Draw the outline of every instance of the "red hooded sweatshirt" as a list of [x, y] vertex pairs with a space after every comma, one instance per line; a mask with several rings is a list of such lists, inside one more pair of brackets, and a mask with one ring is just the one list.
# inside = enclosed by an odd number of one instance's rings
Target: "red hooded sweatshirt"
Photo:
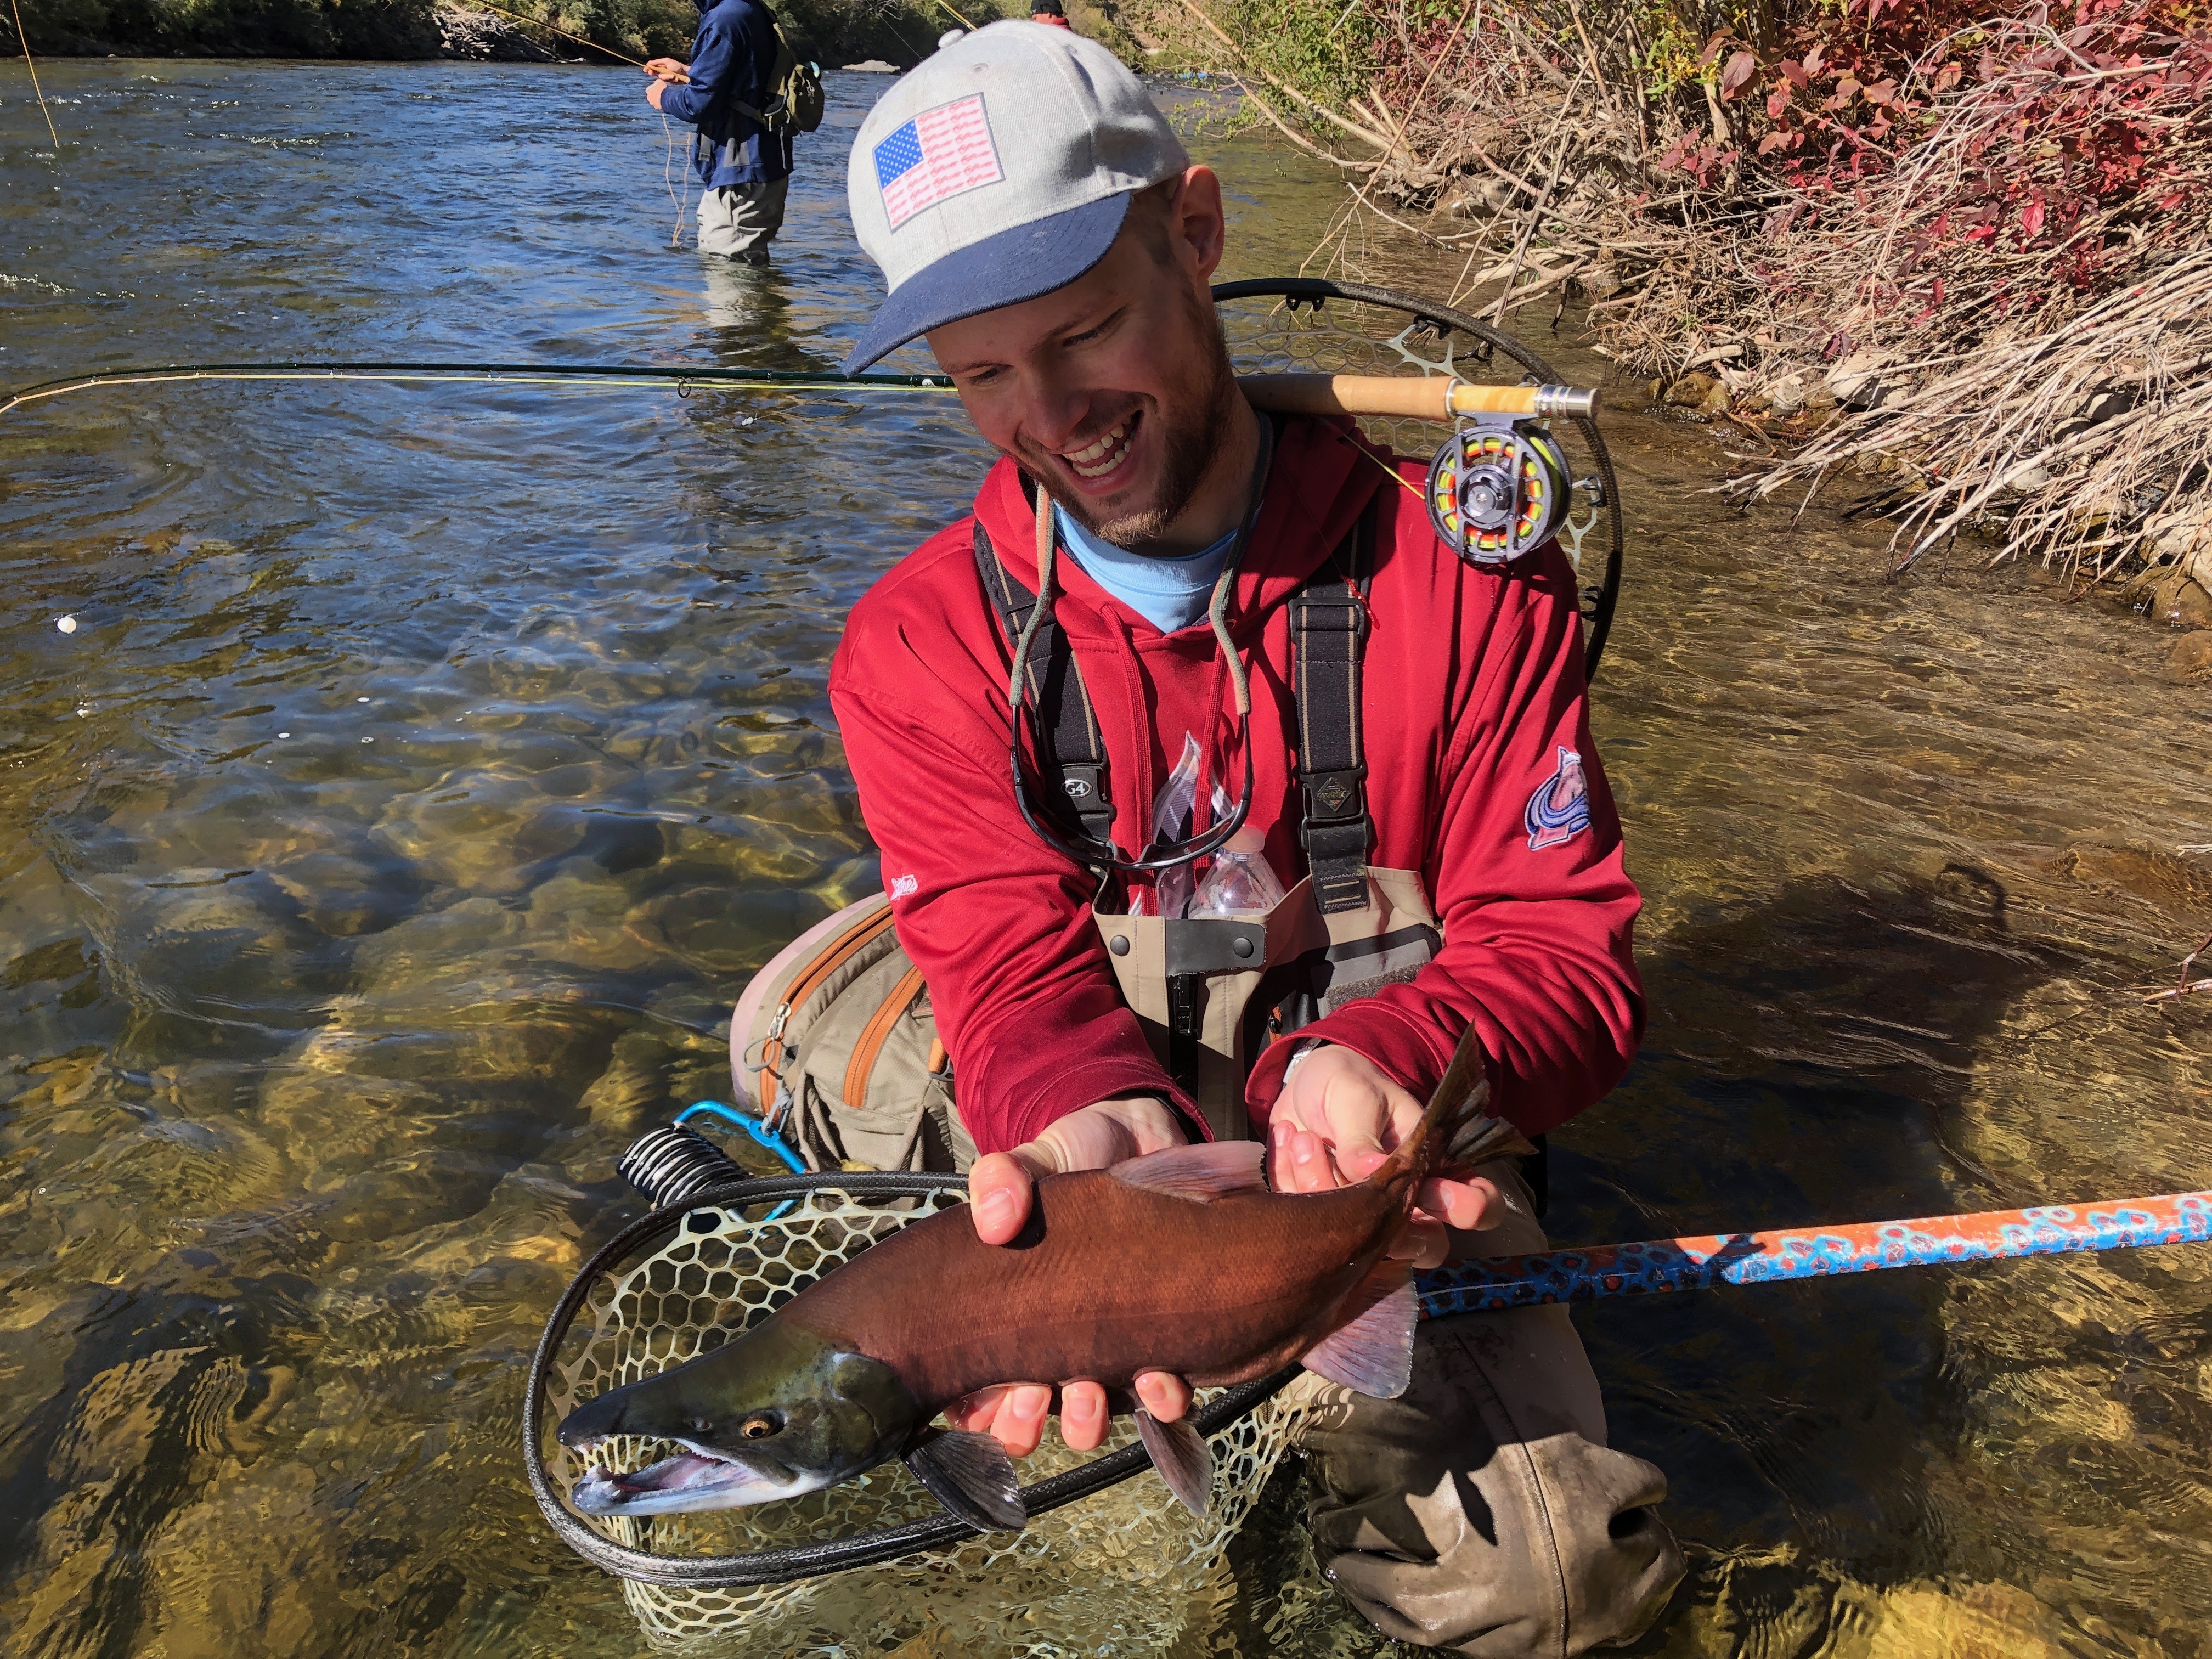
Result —
[[[1441, 951], [1411, 980], [1341, 1007], [1297, 1033], [1352, 1048], [1425, 1100], [1471, 1021], [1487, 1054], [1496, 1109], [1530, 1134], [1554, 1127], [1598, 1100], [1621, 1076], [1640, 1036], [1643, 1004], [1630, 939], [1640, 896], [1625, 871], [1618, 817], [1589, 735], [1574, 573], [1555, 545], [1504, 570], [1468, 565], [1436, 538], [1421, 498], [1419, 464], [1387, 464], [1337, 422], [1296, 419], [1282, 428], [1262, 509], [1235, 583], [1227, 623], [1251, 678], [1255, 826], [1285, 889], [1304, 875], [1286, 601], [1339, 545], [1380, 489], [1363, 702], [1373, 866], [1419, 871], [1444, 937]], [[1008, 778], [1010, 653], [973, 563], [973, 521], [963, 518], [898, 563], [855, 606], [831, 671], [830, 693], [903, 945], [925, 975], [939, 1033], [954, 1058], [961, 1116], [981, 1152], [1018, 1146], [1064, 1115], [1117, 1093], [1153, 1093], [1196, 1111], [1170, 1082], [1124, 1001], [1090, 911], [1096, 878], [1036, 837], [1021, 818]], [[1127, 855], [1149, 841], [1152, 802], [1190, 732], [1206, 752], [1200, 821], [1216, 779], [1233, 799], [1242, 781], [1232, 693], [1206, 621], [1164, 635], [1061, 556], [1055, 610], [1104, 733], [1116, 842]], [[1013, 464], [1002, 459], [985, 479], [974, 509], [1017, 582], [1034, 592], [1035, 520]], [[1277, 1042], [1261, 1055], [1246, 1091], [1254, 1123], [1263, 1124], [1295, 1043]], [[1052, 799], [1025, 741], [1033, 799]]]

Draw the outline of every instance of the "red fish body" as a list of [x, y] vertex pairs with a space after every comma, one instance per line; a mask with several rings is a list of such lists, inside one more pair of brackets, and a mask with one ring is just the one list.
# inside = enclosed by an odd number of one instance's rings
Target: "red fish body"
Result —
[[794, 1298], [776, 1315], [886, 1363], [932, 1414], [974, 1389], [1013, 1380], [1059, 1384], [1083, 1379], [1124, 1388], [1143, 1370], [1170, 1370], [1200, 1386], [1235, 1383], [1269, 1374], [1315, 1350], [1346, 1320], [1346, 1304], [1380, 1262], [1407, 1214], [1406, 1182], [1300, 1196], [1268, 1192], [1258, 1179], [1258, 1146], [1181, 1149], [1170, 1158], [1205, 1152], [1249, 1157], [1252, 1184], [1201, 1202], [1133, 1184], [1132, 1166], [1044, 1177], [1038, 1184], [1031, 1226], [1010, 1247], [983, 1244], [963, 1207], [912, 1224]]

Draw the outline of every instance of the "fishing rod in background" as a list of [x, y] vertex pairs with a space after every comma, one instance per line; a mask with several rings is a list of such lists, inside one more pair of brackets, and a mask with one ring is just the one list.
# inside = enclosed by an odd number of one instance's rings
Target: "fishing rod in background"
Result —
[[[1438, 538], [1467, 562], [1504, 566], [1557, 538], [1579, 576], [1586, 670], [1594, 676], [1618, 599], [1626, 533], [1613, 465], [1597, 424], [1599, 392], [1565, 385], [1551, 364], [1520, 342], [1465, 312], [1369, 285], [1304, 277], [1245, 280], [1216, 285], [1212, 292], [1248, 401], [1266, 413], [1355, 418], [1385, 450], [1433, 456], [1420, 485], [1385, 467], [1393, 483], [1420, 498]], [[949, 376], [614, 364], [280, 360], [264, 362], [167, 364], [90, 371], [22, 386], [0, 399], [0, 418], [64, 396], [115, 387], [250, 382], [363, 382], [634, 388], [798, 393], [951, 394]], [[1595, 532], [1603, 553], [1585, 569], [1583, 544]], [[1487, 384], [1493, 375], [1518, 368], [1518, 383]], [[1440, 445], [1432, 428], [1450, 428]]]

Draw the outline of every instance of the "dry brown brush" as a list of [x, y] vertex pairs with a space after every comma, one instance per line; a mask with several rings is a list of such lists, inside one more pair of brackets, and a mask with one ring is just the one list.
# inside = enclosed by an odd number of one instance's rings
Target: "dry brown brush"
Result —
[[1334, 56], [1292, 52], [1301, 0], [1153, 0], [1148, 22], [1240, 78], [1262, 115], [1344, 169], [1352, 190], [1338, 247], [1363, 214], [1392, 218], [1449, 253], [1456, 301], [1478, 294], [1493, 313], [1577, 296], [1599, 345], [1666, 396], [1734, 422], [1750, 469], [1734, 483], [1747, 496], [1807, 493], [1848, 478], [1860, 501], [1895, 514], [1900, 565], [1970, 531], [1995, 539], [1995, 557], [2029, 554], [2102, 577], [2155, 565], [2212, 583], [2212, 32], [2166, 0], [2091, 0], [1992, 18], [1949, 0], [1707, 9], [1617, 0], [1457, 0], [1425, 12], [1412, 0], [1355, 0], [1352, 10], [1368, 27]]

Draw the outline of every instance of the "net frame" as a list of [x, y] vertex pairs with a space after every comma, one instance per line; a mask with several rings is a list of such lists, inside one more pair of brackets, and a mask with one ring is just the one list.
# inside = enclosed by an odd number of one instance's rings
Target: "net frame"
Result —
[[[1462, 366], [1488, 368], [1500, 353], [1522, 370], [1522, 385], [1555, 385], [1562, 377], [1540, 354], [1471, 313], [1378, 286], [1316, 277], [1249, 279], [1214, 284], [1212, 292], [1237, 372], [1281, 371], [1389, 375], [1440, 375], [1473, 380]], [[1617, 606], [1625, 560], [1626, 527], [1616, 474], [1601, 433], [1593, 416], [1565, 416], [1571, 447], [1557, 422], [1547, 428], [1567, 456], [1572, 495], [1577, 499], [1558, 537], [1580, 581], [1586, 678], [1595, 678]], [[1365, 417], [1359, 423], [1368, 436], [1384, 447], [1412, 456], [1429, 456], [1449, 426], [1443, 422]], [[1341, 326], [1335, 319], [1358, 307], [1405, 320], [1401, 328], [1363, 330]], [[1584, 549], [1592, 534], [1598, 536], [1603, 568], [1593, 583]], [[1231, 307], [1241, 301], [1273, 301], [1264, 311], [1240, 313]], [[1451, 337], [1465, 336], [1465, 350]]]
[[[974, 1574], [1060, 1550], [1087, 1573], [1128, 1552], [1103, 1547], [1095, 1520], [1125, 1533], [1134, 1523], [1156, 1534], [1141, 1556], [1154, 1566], [1212, 1566], [1293, 1438], [1304, 1407], [1274, 1399], [1299, 1368], [1231, 1389], [1202, 1391], [1192, 1419], [1236, 1477], [1218, 1485], [1212, 1512], [1201, 1522], [1168, 1500], [1164, 1487], [1135, 1500], [1123, 1483], [1150, 1470], [1150, 1458], [1124, 1424], [1095, 1456], [1049, 1448], [1030, 1462], [1066, 1466], [1023, 1489], [1033, 1524], [1019, 1534], [984, 1534], [946, 1513], [896, 1463], [823, 1493], [765, 1508], [789, 1512], [771, 1528], [757, 1523], [762, 1510], [647, 1519], [579, 1516], [564, 1501], [586, 1466], [562, 1448], [546, 1458], [548, 1414], [578, 1404], [588, 1381], [611, 1387], [710, 1350], [881, 1237], [966, 1198], [963, 1177], [918, 1173], [852, 1172], [772, 1177], [719, 1186], [632, 1223], [592, 1255], [555, 1307], [532, 1358], [523, 1427], [526, 1470], [538, 1505], [556, 1534], [583, 1559], [623, 1579], [625, 1597], [649, 1638], [678, 1644], [719, 1636], [801, 1600], [823, 1577], [884, 1565], [941, 1582], [948, 1567]], [[760, 1535], [797, 1531], [805, 1541], [718, 1554], [696, 1553], [714, 1535]], [[734, 1299], [708, 1281], [749, 1252], [763, 1289]], [[592, 1461], [640, 1468], [672, 1448], [623, 1438]], [[824, 1540], [824, 1526], [871, 1509], [903, 1517]], [[765, 1235], [809, 1240], [799, 1265], [762, 1246]], [[1120, 1487], [1112, 1516], [1086, 1516], [1085, 1502]], [[753, 1311], [742, 1326], [723, 1317], [735, 1301]], [[702, 1261], [700, 1246], [723, 1245], [721, 1262]], [[1066, 1524], [1039, 1526], [1040, 1518], [1065, 1509]]]

